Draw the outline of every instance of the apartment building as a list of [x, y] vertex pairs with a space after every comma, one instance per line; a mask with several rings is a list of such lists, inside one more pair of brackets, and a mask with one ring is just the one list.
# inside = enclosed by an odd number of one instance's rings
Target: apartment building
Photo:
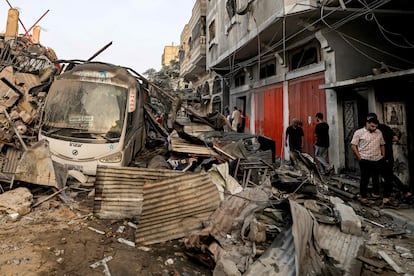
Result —
[[[367, 112], [376, 112], [382, 122], [387, 123], [400, 133], [400, 145], [395, 145], [397, 162], [405, 184], [410, 183], [409, 172], [413, 171], [414, 137], [411, 129], [413, 113], [408, 107], [408, 96], [413, 89], [414, 77], [413, 55], [414, 35], [403, 27], [413, 19], [414, 3], [402, 0], [393, 1], [385, 0], [366, 1], [347, 0], [283, 0], [269, 1], [247, 0], [211, 0], [196, 2], [189, 25], [187, 41], [192, 62], [184, 65], [183, 72], [194, 79], [199, 79], [217, 88], [209, 90], [210, 95], [219, 97], [224, 106], [237, 106], [245, 112], [247, 120], [246, 131], [267, 136], [276, 141], [278, 157], [287, 159], [289, 149], [285, 147], [284, 136], [285, 129], [293, 118], [302, 119], [305, 136], [304, 152], [313, 155], [315, 116], [317, 112], [323, 112], [330, 126], [331, 145], [328, 157], [338, 171], [358, 172], [359, 167], [350, 149], [350, 140], [355, 129], [363, 126]], [[205, 34], [196, 37], [194, 29], [195, 22], [205, 17]], [[195, 54], [191, 47], [198, 47], [201, 54]], [[207, 94], [207, 90], [201, 89], [202, 93]], [[398, 121], [390, 119], [398, 116]], [[201, 8], [205, 2], [206, 8]]]

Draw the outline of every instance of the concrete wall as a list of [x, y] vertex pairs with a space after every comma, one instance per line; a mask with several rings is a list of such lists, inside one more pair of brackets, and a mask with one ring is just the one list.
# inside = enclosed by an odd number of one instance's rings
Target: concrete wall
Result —
[[233, 18], [229, 18], [226, 9], [226, 0], [219, 0], [215, 1], [207, 1], [207, 30], [214, 19], [216, 28], [214, 41], [207, 41], [208, 50], [207, 51], [207, 63], [210, 67], [214, 67], [218, 63], [242, 46], [257, 36], [257, 32], [267, 27], [274, 19], [283, 14], [284, 3], [282, 0], [262, 1], [254, 1], [251, 3], [250, 12], [243, 15], [236, 14]]

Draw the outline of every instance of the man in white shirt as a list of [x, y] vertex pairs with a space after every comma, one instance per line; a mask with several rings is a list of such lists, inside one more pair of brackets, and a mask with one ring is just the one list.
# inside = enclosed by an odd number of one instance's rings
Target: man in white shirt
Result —
[[241, 122], [241, 114], [237, 107], [238, 106], [234, 106], [234, 109], [232, 113], [232, 127], [233, 131], [237, 131], [238, 127]]

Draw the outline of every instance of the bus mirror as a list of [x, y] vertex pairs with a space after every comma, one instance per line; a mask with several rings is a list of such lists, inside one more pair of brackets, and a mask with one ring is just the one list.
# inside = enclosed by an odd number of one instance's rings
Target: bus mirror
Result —
[[136, 90], [132, 88], [129, 89], [128, 104], [128, 112], [134, 112], [136, 108]]

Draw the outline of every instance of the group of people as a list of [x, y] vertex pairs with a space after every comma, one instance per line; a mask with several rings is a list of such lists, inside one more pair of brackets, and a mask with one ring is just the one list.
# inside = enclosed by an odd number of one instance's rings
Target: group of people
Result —
[[[328, 159], [329, 137], [329, 125], [324, 119], [323, 113], [318, 112], [315, 116], [316, 120], [315, 133], [314, 131], [315, 139], [315, 158], [317, 161], [319, 171], [323, 174], [330, 174], [334, 170], [334, 166], [329, 163]], [[291, 153], [298, 152], [302, 152], [303, 146], [303, 142], [304, 132], [302, 128], [302, 123], [298, 118], [294, 118], [291, 124], [287, 127], [285, 135], [285, 143], [287, 147], [288, 145]], [[293, 159], [291, 154], [291, 161], [293, 164], [294, 157]]]
[[[392, 197], [392, 191], [394, 182], [403, 193], [403, 198], [410, 198], [412, 194], [405, 185], [403, 185], [395, 175], [393, 171], [394, 163], [393, 150], [392, 145], [400, 139], [392, 129], [384, 124], [379, 123], [376, 113], [368, 113], [366, 119], [366, 123], [364, 127], [359, 129], [354, 132], [351, 142], [351, 148], [359, 163], [360, 169], [360, 200], [361, 204], [366, 205], [370, 204], [368, 197], [368, 184], [371, 179], [373, 186], [371, 197], [375, 199], [382, 199], [383, 205], [395, 205], [396, 203]], [[324, 119], [323, 114], [319, 112], [315, 115], [316, 123], [314, 134], [315, 136], [315, 150], [314, 154], [319, 171], [324, 174], [329, 174], [334, 170], [334, 166], [329, 163], [327, 157], [330, 144], [329, 139], [329, 125]], [[289, 147], [291, 154], [291, 160], [293, 163], [292, 152], [302, 152], [304, 132], [302, 128], [302, 122], [295, 118], [286, 130], [285, 137], [286, 137], [285, 144]], [[384, 179], [383, 196], [381, 196], [380, 185], [380, 176]]]
[[[372, 190], [371, 197], [374, 199], [382, 199], [383, 205], [395, 205], [396, 203], [392, 197], [392, 193], [393, 183], [397, 184], [403, 193], [403, 198], [410, 198], [412, 194], [395, 176], [393, 172], [394, 163], [393, 150], [392, 146], [394, 142], [398, 142], [399, 138], [392, 128], [384, 124], [380, 123], [375, 113], [368, 113], [366, 119], [366, 126], [355, 131], [351, 141], [351, 148], [359, 162], [361, 176], [360, 177], [360, 200], [361, 204], [366, 205], [370, 204], [368, 197], [368, 186], [370, 179], [372, 182]], [[380, 175], [384, 179], [383, 196], [380, 193]]]
[[243, 112], [236, 106], [234, 106], [233, 109], [232, 113], [230, 115], [230, 111], [227, 109], [226, 113], [228, 113], [226, 118], [230, 123], [232, 132], [233, 131], [242, 133], [243, 131], [244, 133], [244, 127], [245, 121], [244, 123], [245, 118]]

